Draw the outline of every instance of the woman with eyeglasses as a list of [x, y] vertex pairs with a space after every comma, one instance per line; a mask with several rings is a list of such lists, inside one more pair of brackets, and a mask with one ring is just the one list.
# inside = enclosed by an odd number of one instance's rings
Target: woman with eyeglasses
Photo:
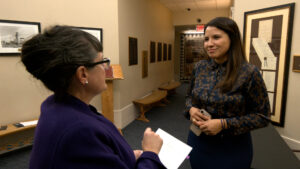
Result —
[[55, 93], [50, 96], [42, 103], [40, 116], [36, 130], [30, 162], [30, 169], [88, 169], [131, 169], [135, 168], [144, 169], [152, 169], [165, 168], [159, 159], [158, 154], [162, 145], [162, 139], [149, 128], [145, 129], [142, 145], [143, 150], [132, 150], [131, 148], [113, 124], [99, 113], [94, 107], [89, 104], [91, 100], [107, 88], [105, 81], [105, 70], [109, 65], [110, 60], [103, 58], [101, 43], [95, 37], [81, 30], [65, 26], [54, 26], [43, 33], [35, 36], [24, 43], [22, 48], [21, 59], [28, 72], [41, 81], [49, 89]]

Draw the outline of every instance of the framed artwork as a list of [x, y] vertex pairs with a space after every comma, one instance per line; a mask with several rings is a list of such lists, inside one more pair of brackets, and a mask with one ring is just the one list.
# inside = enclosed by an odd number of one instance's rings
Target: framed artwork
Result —
[[163, 45], [163, 60], [166, 61], [167, 59], [167, 45], [165, 42]]
[[132, 65], [137, 65], [138, 63], [138, 42], [137, 38], [131, 37], [129, 37], [129, 66]]
[[82, 27], [75, 27], [78, 28], [88, 33], [89, 33], [97, 38], [101, 43], [103, 46], [103, 32], [102, 28], [98, 28]]
[[146, 50], [142, 52], [142, 78], [144, 78], [148, 76], [148, 50], [147, 52]]
[[192, 76], [192, 71], [194, 67], [195, 63], [200, 62], [198, 61], [203, 60], [209, 58], [204, 49], [204, 33], [191, 34], [189, 33], [181, 33], [180, 52], [180, 80], [183, 81], [189, 82]]
[[300, 55], [295, 55], [293, 58], [293, 66], [292, 70], [295, 72], [300, 72]]
[[156, 59], [156, 56], [155, 58], [156, 54], [156, 43], [152, 41], [150, 41], [150, 63], [154, 63]]
[[163, 43], [159, 42], [157, 44], [157, 61], [162, 61], [162, 44]]
[[41, 28], [40, 23], [36, 22], [19, 21], [5, 20], [0, 20], [0, 42], [1, 40], [0, 47], [0, 56], [16, 56], [21, 54], [21, 48], [23, 43], [35, 35], [41, 32]]
[[266, 85], [271, 107], [271, 120], [274, 125], [284, 126], [285, 109], [286, 105], [287, 86], [288, 78], [291, 43], [295, 2], [290, 4], [287, 4], [253, 11], [245, 12], [244, 17], [244, 44], [246, 56], [249, 62], [257, 66], [260, 70]]
[[170, 44], [168, 44], [168, 60], [171, 60], [172, 58], [172, 45]]

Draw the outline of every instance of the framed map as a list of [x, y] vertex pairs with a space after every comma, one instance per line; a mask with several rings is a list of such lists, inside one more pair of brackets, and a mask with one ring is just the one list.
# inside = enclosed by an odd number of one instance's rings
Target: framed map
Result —
[[288, 78], [290, 55], [292, 33], [295, 2], [290, 4], [287, 4], [253, 11], [245, 12], [244, 19], [244, 44], [246, 56], [249, 62], [257, 66], [260, 70], [266, 85], [270, 102], [271, 110], [271, 119], [273, 124], [280, 126], [284, 126], [285, 109], [286, 105], [287, 86]]

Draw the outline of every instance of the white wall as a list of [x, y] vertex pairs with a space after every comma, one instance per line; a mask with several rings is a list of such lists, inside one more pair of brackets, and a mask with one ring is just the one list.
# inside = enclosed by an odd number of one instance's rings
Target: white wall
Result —
[[[170, 61], [164, 61], [152, 63], [148, 63], [148, 77], [142, 79], [142, 50], [148, 50], [148, 60], [149, 58], [149, 45], [150, 41], [160, 42], [170, 44], [174, 47], [173, 43], [174, 39], [174, 30], [172, 22], [172, 15], [170, 11], [159, 3], [159, 0], [119, 0], [119, 49], [120, 63], [124, 73], [125, 80], [114, 81], [114, 84], [118, 99], [114, 101], [116, 111], [115, 116], [115, 120], [118, 126], [122, 128], [132, 121], [135, 117], [137, 112], [136, 108], [132, 104], [133, 100], [144, 96], [153, 90], [158, 88], [161, 84], [170, 81], [173, 77], [174, 72], [173, 63], [174, 58]], [[129, 66], [128, 51], [128, 36], [138, 38], [138, 65]]]
[[[114, 64], [119, 62], [118, 22], [118, 0], [86, 0], [84, 1], [76, 0], [10, 0], [1, 2], [0, 9], [0, 19], [25, 21], [40, 22], [42, 29], [50, 25], [59, 24], [86, 27], [104, 28], [104, 55], [110, 58]], [[34, 118], [38, 118], [40, 112], [39, 108], [41, 103], [50, 93], [36, 80], [29, 75], [20, 61], [20, 56], [0, 56], [0, 124], [4, 124], [13, 123], [19, 121], [30, 120]], [[96, 97], [94, 102], [99, 110], [100, 108], [100, 97]]]
[[[287, 96], [286, 104], [285, 123], [285, 127], [275, 127], [280, 134], [286, 141], [292, 149], [300, 149], [300, 131], [299, 133], [300, 125], [299, 121], [300, 117], [300, 106], [299, 102], [300, 94], [300, 90], [299, 86], [300, 82], [300, 73], [296, 73], [292, 71], [293, 55], [300, 55], [300, 50], [299, 46], [300, 42], [300, 13], [299, 8], [300, 0], [275, 0], [277, 1], [271, 0], [253, 0], [249, 1], [239, 0], [235, 0], [234, 9], [234, 19], [237, 23], [239, 27], [241, 32], [243, 32], [244, 12], [249, 11], [281, 5], [295, 2], [294, 24], [293, 28], [292, 39], [290, 66], [288, 79]], [[298, 157], [300, 160], [300, 156], [298, 152]]]

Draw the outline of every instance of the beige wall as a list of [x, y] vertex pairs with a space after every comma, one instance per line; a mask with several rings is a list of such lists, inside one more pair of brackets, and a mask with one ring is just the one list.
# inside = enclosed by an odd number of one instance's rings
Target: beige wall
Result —
[[[0, 8], [0, 19], [25, 21], [40, 22], [42, 29], [50, 25], [59, 24], [87, 27], [103, 28], [104, 32], [104, 55], [112, 59], [113, 63], [119, 63], [118, 20], [118, 11], [117, 0], [86, 0], [84, 1], [76, 0], [10, 0], [1, 3]], [[20, 62], [19, 56], [7, 57], [0, 56], [0, 124], [5, 124], [37, 118], [39, 115], [39, 109], [41, 103], [49, 93], [41, 84], [34, 79], [25, 71], [24, 67]], [[98, 96], [95, 100], [96, 105], [99, 109], [100, 100]]]
[[[84, 1], [74, 0], [33, 0], [29, 1], [25, 0], [11, 0], [1, 4], [0, 9], [0, 19], [39, 22], [41, 23], [42, 29], [50, 25], [56, 24], [60, 24], [85, 27], [90, 27], [103, 28], [104, 56], [109, 57], [113, 64], [121, 64], [124, 74], [125, 80], [114, 81], [114, 101], [115, 121], [117, 126], [122, 128], [134, 120], [137, 115], [138, 111], [131, 101], [144, 96], [153, 90], [163, 83], [173, 79], [173, 61], [165, 61], [152, 63], [148, 65], [148, 77], [142, 79], [141, 51], [145, 50], [149, 51], [149, 44], [150, 40], [174, 45], [174, 31], [172, 23], [172, 16], [171, 12], [160, 4], [158, 0], [88, 0]], [[50, 93], [42, 84], [33, 78], [25, 71], [24, 67], [20, 62], [19, 56], [14, 57], [0, 57], [0, 103], [1, 107], [0, 112], [0, 124], [5, 124], [38, 118], [40, 112], [39, 108], [41, 103]], [[128, 66], [128, 36], [134, 37], [138, 38], [138, 65]], [[101, 111], [100, 96], [94, 99], [92, 103]]]
[[[132, 104], [133, 100], [144, 96], [149, 93], [163, 83], [170, 81], [173, 77], [174, 68], [173, 67], [173, 59], [170, 61], [164, 61], [152, 63], [148, 63], [148, 77], [142, 79], [142, 51], [147, 50], [149, 55], [149, 45], [150, 41], [160, 42], [174, 45], [173, 44], [174, 38], [174, 29], [172, 23], [172, 15], [170, 11], [159, 3], [159, 0], [120, 0], [118, 5], [119, 7], [119, 47], [120, 63], [122, 66], [125, 80], [115, 81], [114, 83], [116, 95], [114, 96], [121, 98], [115, 100], [115, 109], [117, 109], [115, 115], [115, 120], [118, 126], [123, 127], [129, 123], [135, 118], [137, 111]], [[128, 57], [128, 36], [138, 38], [138, 65], [129, 66]]]
[[202, 21], [201, 20], [200, 24], [204, 24], [211, 20], [212, 19], [219, 16], [230, 16], [230, 9], [220, 9], [218, 10], [203, 10], [195, 12], [192, 11], [188, 12], [189, 11], [183, 12], [174, 12], [173, 15], [173, 23], [175, 26], [180, 25], [194, 25], [198, 24], [197, 20], [199, 17]]
[[286, 140], [290, 147], [300, 149], [300, 131], [299, 133], [300, 125], [299, 121], [300, 117], [300, 103], [299, 105], [300, 91], [299, 87], [300, 81], [300, 73], [296, 73], [291, 70], [292, 60], [293, 55], [300, 55], [300, 50], [299, 46], [300, 42], [300, 12], [299, 8], [300, 0], [275, 0], [277, 1], [271, 0], [253, 0], [249, 1], [239, 0], [235, 0], [234, 9], [234, 19], [237, 23], [239, 27], [241, 32], [243, 32], [244, 12], [249, 11], [281, 5], [294, 2], [296, 3], [295, 7], [294, 22], [292, 37], [291, 56], [289, 74], [288, 78], [287, 97], [286, 106], [285, 123], [285, 127], [276, 127], [277, 131], [279, 131], [280, 135]]

